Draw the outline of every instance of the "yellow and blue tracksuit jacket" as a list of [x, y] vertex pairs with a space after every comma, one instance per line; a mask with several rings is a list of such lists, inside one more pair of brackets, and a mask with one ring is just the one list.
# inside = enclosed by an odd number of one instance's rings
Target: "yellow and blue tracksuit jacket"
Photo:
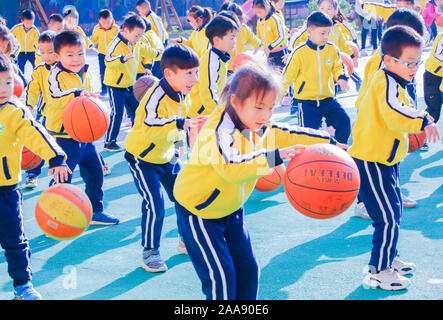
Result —
[[73, 30], [81, 34], [85, 41], [86, 47], [88, 49], [94, 46], [93, 45], [93, 44], [89, 37], [85, 34], [84, 30], [79, 26], [78, 26]]
[[25, 30], [23, 23], [21, 23], [14, 26], [11, 30], [11, 32], [17, 40], [19, 42], [20, 48], [19, 52], [23, 52], [25, 53], [32, 52], [36, 52], [38, 48], [38, 41], [40, 34], [37, 28], [33, 25], [30, 30]]
[[273, 122], [268, 123], [257, 133], [243, 128], [236, 114], [225, 110], [224, 106], [220, 106], [211, 114], [198, 135], [197, 140], [189, 156], [189, 160], [184, 165], [177, 177], [174, 187], [174, 196], [177, 201], [190, 212], [205, 219], [216, 219], [224, 217], [236, 211], [246, 202], [253, 190], [258, 178], [271, 172], [272, 168], [282, 163], [278, 149], [300, 144], [308, 145], [318, 143], [336, 143], [325, 131], [317, 130]]
[[150, 11], [146, 16], [146, 17], [151, 23], [152, 29], [158, 36], [164, 45], [168, 38], [168, 34], [164, 25], [161, 18], [156, 15], [153, 11]]
[[386, 22], [386, 21], [397, 9], [397, 8], [396, 4], [390, 4], [378, 3], [370, 2], [366, 2], [362, 4], [362, 9], [370, 13], [373, 13], [380, 17]]
[[206, 30], [205, 26], [202, 26], [201, 28], [197, 30], [193, 30], [189, 38], [189, 39], [184, 38], [183, 36], [181, 39], [181, 43], [193, 49], [197, 54], [200, 59], [206, 51], [208, 49], [211, 47], [209, 40], [206, 36]]
[[48, 101], [49, 95], [50, 95], [48, 78], [51, 70], [52, 66], [45, 63], [41, 63], [35, 67], [33, 72], [31, 76], [31, 80], [28, 84], [26, 89], [26, 93], [25, 104], [32, 109], [38, 104], [40, 97], [41, 97], [40, 105], [41, 104], [42, 115], [45, 116], [45, 107]]
[[346, 21], [343, 21], [341, 22], [338, 21], [336, 22], [342, 33], [344, 35], [345, 41], [351, 41], [357, 43], [358, 39], [357, 33], [350, 23]]
[[143, 161], [156, 164], [163, 164], [172, 160], [177, 154], [178, 145], [183, 145], [186, 135], [183, 129], [186, 117], [185, 113], [190, 104], [189, 95], [185, 96], [180, 92], [175, 92], [164, 77], [150, 88], [141, 101], [136, 113], [133, 127], [128, 134], [125, 141], [125, 150], [135, 157]]
[[[159, 50], [163, 50], [165, 49], [163, 44], [161, 40], [153, 30], [149, 30], [144, 34], [144, 38], [148, 41], [150, 46], [154, 49], [158, 51]], [[161, 60], [161, 54], [159, 54], [155, 59], [154, 57], [153, 62], [156, 62]]]
[[45, 108], [45, 113], [46, 119], [45, 126], [50, 134], [55, 137], [66, 138], [71, 138], [64, 129], [62, 119], [64, 110], [67, 104], [74, 98], [80, 95], [82, 91], [87, 91], [92, 92], [92, 86], [91, 75], [88, 70], [89, 66], [85, 65], [79, 73], [75, 73], [68, 70], [59, 62], [51, 70], [48, 78], [50, 95], [49, 95], [47, 104]]
[[357, 99], [355, 103], [356, 108], [359, 109], [360, 104], [370, 85], [373, 77], [378, 70], [384, 65], [383, 63], [383, 59], [381, 54], [381, 50], [379, 47], [374, 53], [373, 55], [368, 61], [365, 67], [364, 73], [364, 77], [359, 91]]
[[301, 44], [292, 51], [287, 64], [283, 71], [283, 80], [285, 92], [287, 92], [292, 82], [294, 85], [294, 98], [301, 100], [316, 100], [318, 101], [335, 96], [335, 82], [340, 79], [348, 79], [345, 69], [340, 57], [338, 48], [332, 43], [328, 42], [323, 46], [318, 46], [314, 44], [308, 39], [306, 42]]
[[161, 58], [160, 52], [151, 46], [148, 38], [144, 35], [143, 35], [140, 41], [136, 43], [135, 50], [135, 54], [140, 62], [139, 67], [137, 72], [138, 74], [146, 72], [145, 71], [145, 69], [150, 69], [155, 59]]
[[22, 149], [24, 145], [31, 151], [49, 162], [49, 166], [52, 167], [63, 165], [66, 155], [40, 123], [35, 120], [28, 108], [23, 105], [17, 98], [13, 97], [8, 101], [0, 106], [0, 182], [0, 186], [11, 186], [21, 182], [21, 165]]
[[232, 70], [232, 64], [231, 66], [232, 61], [237, 54], [245, 52], [248, 49], [254, 49], [260, 47], [261, 43], [260, 39], [257, 37], [247, 25], [243, 24], [240, 28], [238, 34], [236, 44], [236, 46], [230, 54], [231, 55], [231, 59], [228, 64], [228, 70]]
[[354, 125], [352, 133], [353, 143], [348, 151], [351, 156], [358, 159], [370, 162], [375, 162], [390, 166], [396, 164], [406, 156], [408, 148], [408, 133], [420, 133], [431, 121], [427, 118], [428, 112], [413, 108], [413, 103], [407, 92], [406, 86], [408, 82], [396, 74], [384, 69], [380, 69], [374, 76], [366, 94], [362, 99], [356, 121]]
[[114, 23], [113, 23], [111, 27], [109, 29], [105, 29], [99, 24], [97, 24], [94, 28], [90, 39], [92, 43], [97, 45], [97, 49], [100, 54], [106, 55], [107, 49], [112, 41], [117, 35], [119, 32], [119, 26]]
[[265, 19], [258, 19], [256, 27], [257, 36], [271, 52], [275, 51], [283, 47], [287, 46], [288, 42], [288, 35], [284, 24], [280, 17], [275, 13], [270, 12]]
[[425, 63], [425, 69], [429, 72], [436, 76], [443, 77], [443, 32], [440, 32], [435, 39], [430, 53], [428, 58]]
[[209, 50], [207, 50], [200, 60], [199, 73], [199, 82], [194, 87], [191, 92], [191, 106], [186, 115], [191, 118], [209, 114], [220, 105], [220, 95], [226, 83], [227, 78], [228, 64], [230, 57], [229, 53], [224, 53], [214, 47]]

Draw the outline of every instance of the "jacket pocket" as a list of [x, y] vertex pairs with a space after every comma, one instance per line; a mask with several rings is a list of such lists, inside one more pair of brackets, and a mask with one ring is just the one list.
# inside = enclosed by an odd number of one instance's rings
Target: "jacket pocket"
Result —
[[435, 69], [434, 73], [438, 73], [442, 67], [443, 66], [439, 66]]
[[201, 210], [207, 207], [212, 203], [213, 203], [216, 198], [217, 198], [221, 191], [216, 188], [211, 194], [207, 200], [200, 204], [195, 207], [197, 210]]
[[303, 81], [297, 93], [298, 94], [300, 94], [302, 91], [306, 83], [306, 81]]
[[122, 73], [121, 73], [116, 83], [118, 85], [121, 81], [124, 74]]
[[2, 159], [3, 170], [4, 172], [5, 177], [7, 180], [11, 179], [10, 173], [9, 170], [6, 156], [5, 155]]
[[199, 114], [201, 114], [205, 109], [205, 107], [203, 106], [196, 112]]
[[155, 147], [155, 144], [153, 143], [151, 143], [149, 147], [141, 153], [140, 154], [139, 156], [143, 158]]
[[388, 159], [387, 158], [387, 162], [392, 162], [394, 160], [400, 141], [397, 139], [395, 139], [394, 142], [394, 144], [390, 155]]

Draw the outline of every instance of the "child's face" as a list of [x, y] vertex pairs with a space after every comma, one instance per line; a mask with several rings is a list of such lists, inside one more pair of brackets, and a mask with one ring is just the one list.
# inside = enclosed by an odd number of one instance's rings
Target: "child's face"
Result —
[[123, 37], [127, 40], [133, 45], [137, 43], [140, 40], [144, 33], [144, 29], [138, 27], [134, 27], [131, 31], [129, 28], [124, 28], [122, 33]]
[[30, 29], [33, 25], [34, 23], [34, 19], [23, 19], [22, 21], [24, 26], [26, 29]]
[[253, 9], [256, 15], [261, 19], [265, 19], [269, 11], [264, 8], [256, 6]]
[[413, 4], [411, 2], [407, 1], [403, 1], [399, 0], [401, 1], [397, 1], [397, 9], [402, 8], [408, 8], [412, 9], [413, 8]]
[[222, 37], [217, 36], [213, 38], [213, 47], [225, 53], [227, 53], [231, 52], [234, 48], [235, 47], [238, 33], [238, 30], [232, 29], [234, 30], [227, 31], [229, 32]]
[[196, 30], [200, 28], [202, 23], [202, 19], [200, 18], [198, 18], [196, 19], [191, 16], [188, 16], [187, 19], [189, 23], [194, 30]]
[[239, 102], [236, 97], [235, 94], [230, 97], [230, 101], [234, 108], [238, 116], [244, 127], [253, 131], [257, 131], [261, 129], [271, 119], [277, 96], [277, 92], [275, 90], [267, 91], [263, 97], [259, 97], [255, 94], [253, 94], [249, 97], [242, 103]]
[[284, 9], [285, 1], [286, 0], [280, 0], [273, 2], [274, 6], [277, 11], [282, 11]]
[[167, 81], [176, 92], [180, 92], [185, 95], [190, 93], [193, 87], [198, 83], [199, 79], [199, 67], [188, 69], [181, 69], [177, 68], [175, 70], [168, 68], [164, 69], [164, 74]]
[[403, 48], [402, 53], [398, 60], [403, 61], [401, 62], [397, 61], [388, 55], [386, 55], [384, 61], [388, 70], [398, 75], [402, 78], [408, 81], [412, 81], [419, 67], [414, 66], [410, 68], [405, 64], [413, 62], [417, 62], [421, 60], [422, 51], [422, 47], [416, 47], [411, 46]]
[[57, 60], [57, 58], [54, 51], [53, 42], [39, 42], [39, 49], [41, 57], [43, 62], [50, 65], [54, 64]]
[[319, 5], [318, 6], [318, 10], [326, 15], [330, 18], [332, 19], [337, 13], [337, 8], [334, 8], [333, 4], [329, 1], [324, 1]]
[[58, 21], [51, 21], [48, 25], [48, 29], [57, 33], [60, 33], [63, 29], [63, 23]]
[[145, 16], [149, 13], [150, 9], [146, 4], [141, 4], [143, 5], [136, 6], [136, 10], [138, 11], [141, 16]]
[[7, 40], [0, 40], [0, 53], [6, 53], [8, 47], [9, 41]]
[[10, 70], [6, 71], [0, 72], [0, 104], [6, 103], [12, 96], [14, 87], [14, 74], [13, 70]]
[[78, 73], [82, 69], [85, 64], [86, 49], [84, 44], [80, 44], [82, 45], [77, 45], [65, 46], [61, 48], [59, 54], [56, 53], [57, 60], [60, 61], [63, 67], [72, 72]]
[[320, 27], [310, 26], [308, 29], [308, 33], [310, 41], [316, 45], [321, 46], [325, 45], [329, 39], [332, 27]]
[[103, 28], [107, 29], [111, 28], [113, 21], [113, 17], [111, 16], [107, 18], [105, 19], [106, 18], [101, 18], [100, 17], [99, 22]]
[[78, 19], [73, 17], [67, 17], [66, 19], [65, 17], [64, 23], [67, 30], [74, 30], [78, 25]]

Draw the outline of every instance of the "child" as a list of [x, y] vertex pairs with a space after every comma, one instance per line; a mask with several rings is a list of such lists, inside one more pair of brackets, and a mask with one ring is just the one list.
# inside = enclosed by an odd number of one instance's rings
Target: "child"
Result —
[[428, 31], [430, 35], [430, 41], [434, 40], [436, 37], [438, 33], [436, 24], [435, 19], [439, 14], [436, 9], [440, 7], [440, 1], [438, 0], [430, 0], [430, 1], [426, 3], [425, 9], [423, 10], [422, 15], [427, 27]]
[[91, 42], [97, 46], [101, 85], [101, 96], [105, 95], [107, 92], [106, 85], [103, 83], [105, 70], [105, 56], [108, 48], [113, 39], [116, 37], [119, 32], [119, 26], [115, 24], [111, 11], [107, 9], [101, 9], [98, 17], [99, 23], [95, 26], [91, 38]]
[[[323, 118], [336, 129], [335, 134], [337, 141], [346, 144], [350, 135], [350, 119], [343, 107], [335, 98], [335, 84], [339, 85], [343, 91], [348, 91], [347, 75], [340, 57], [338, 48], [328, 41], [333, 23], [331, 19], [323, 13], [318, 11], [312, 13], [307, 20], [307, 31], [309, 36], [308, 40], [295, 48], [289, 57], [289, 61], [283, 72], [284, 85], [286, 93], [290, 85], [294, 83], [294, 96], [298, 104], [300, 126], [316, 129], [321, 127]], [[315, 61], [319, 63], [305, 63], [308, 61]]]
[[2, 37], [1, 35], [0, 42], [0, 53], [4, 53], [7, 57], [11, 59], [11, 61], [15, 61], [20, 51], [20, 45], [16, 38], [14, 36], [9, 30], [6, 25], [6, 20], [2, 17], [0, 15], [0, 27], [4, 27], [1, 31]]
[[269, 63], [281, 69], [286, 65], [283, 61], [283, 57], [288, 53], [287, 49], [288, 37], [287, 31], [284, 23], [279, 16], [275, 13], [275, 9], [272, 3], [267, 0], [253, 0], [253, 7], [254, 11], [258, 17], [256, 29], [258, 38], [262, 41], [262, 44]]
[[86, 35], [82, 28], [79, 25], [79, 14], [75, 7], [73, 6], [66, 6], [63, 10], [63, 17], [64, 29], [67, 30], [75, 31], [81, 34], [86, 44], [87, 48], [87, 49], [92, 51], [97, 52], [90, 39]]
[[396, 9], [405, 8], [409, 9], [414, 10], [414, 4], [415, 0], [397, 0], [396, 4], [371, 2], [367, 2], [361, 3], [361, 0], [356, 0], [356, 6], [362, 6], [362, 9], [369, 13], [373, 13], [382, 18], [385, 23], [390, 16]]
[[239, 21], [240, 25], [240, 28], [238, 32], [237, 41], [233, 51], [230, 52], [231, 58], [228, 63], [228, 72], [233, 71], [231, 63], [235, 56], [240, 53], [244, 52], [248, 49], [254, 49], [254, 53], [260, 46], [261, 42], [248, 26], [245, 23], [245, 16], [242, 7], [239, 5], [230, 1], [226, 1], [222, 6], [219, 11], [230, 11], [234, 13]]
[[143, 18], [146, 26], [144, 35], [142, 36], [141, 41], [142, 43], [146, 44], [143, 54], [142, 60], [137, 75], [137, 79], [142, 75], [141, 72], [145, 73], [145, 69], [149, 70], [148, 73], [150, 73], [159, 79], [161, 79], [163, 76], [160, 63], [161, 59], [161, 54], [164, 50], [164, 45], [160, 39], [152, 29], [151, 22], [147, 18]]
[[199, 82], [193, 89], [191, 93], [191, 106], [187, 113], [188, 117], [193, 118], [211, 114], [214, 110], [220, 104], [219, 100], [220, 94], [226, 82], [227, 74], [227, 64], [230, 59], [229, 53], [234, 48], [239, 27], [238, 19], [236, 22], [234, 17], [230, 18], [226, 16], [218, 15], [206, 26], [206, 35], [209, 40], [211, 45], [211, 49], [206, 51], [204, 55], [201, 57], [199, 70], [200, 78]]
[[269, 173], [271, 169], [297, 154], [303, 147], [297, 144], [336, 143], [327, 132], [284, 125], [270, 121], [273, 109], [279, 99], [282, 90], [280, 74], [267, 67], [256, 64], [244, 64], [234, 75], [231, 82], [224, 87], [222, 95], [223, 107], [218, 108], [210, 115], [197, 139], [189, 159], [179, 173], [174, 188], [179, 228], [193, 265], [202, 284], [202, 290], [207, 299], [257, 299], [260, 268], [252, 248], [251, 241], [244, 219], [244, 204], [252, 192], [258, 178]]
[[403, 290], [410, 284], [410, 280], [403, 275], [412, 273], [415, 269], [415, 264], [402, 262], [397, 256], [397, 244], [399, 237], [399, 227], [403, 209], [402, 205], [399, 181], [399, 162], [407, 155], [408, 143], [408, 133], [418, 133], [424, 130], [428, 139], [439, 139], [439, 135], [435, 125], [430, 119], [427, 112], [415, 109], [411, 103], [405, 85], [412, 80], [421, 62], [421, 58], [423, 43], [422, 37], [411, 28], [406, 26], [396, 26], [388, 29], [383, 35], [381, 47], [384, 54], [383, 59], [386, 67], [376, 72], [367, 93], [362, 100], [353, 131], [353, 143], [349, 150], [349, 154], [353, 157], [359, 169], [361, 181], [359, 193], [372, 220], [374, 229], [371, 256], [369, 264], [369, 273], [365, 276], [363, 283], [372, 288], [380, 288], [384, 290]]
[[[141, 267], [150, 272], [163, 272], [167, 270], [167, 266], [161, 258], [159, 250], [162, 226], [165, 212], [163, 196], [161, 186], [164, 187], [171, 201], [175, 202], [173, 195], [173, 188], [176, 177], [181, 167], [181, 163], [178, 157], [178, 148], [186, 137], [185, 131], [192, 125], [197, 124], [196, 119], [186, 119], [186, 110], [190, 104], [189, 93], [198, 80], [198, 69], [199, 61], [195, 52], [186, 46], [179, 44], [175, 44], [168, 47], [163, 54], [161, 64], [164, 77], [150, 88], [141, 101], [135, 117], [135, 122], [125, 141], [126, 152], [125, 157], [128, 163], [139, 193], [143, 197], [141, 226], [142, 230], [142, 243], [143, 250]], [[185, 253], [186, 249], [180, 239], [178, 248], [180, 253]]]
[[139, 104], [133, 93], [133, 88], [140, 63], [140, 56], [135, 54], [135, 45], [143, 36], [146, 27], [143, 18], [134, 14], [129, 14], [125, 19], [118, 34], [109, 46], [105, 59], [105, 67], [104, 84], [108, 86], [108, 91], [110, 99], [111, 111], [111, 120], [110, 125], [105, 137], [104, 151], [113, 152], [119, 152], [123, 150], [116, 142], [119, 133], [123, 115], [124, 107], [132, 123], [134, 123], [135, 112]]
[[48, 30], [55, 31], [53, 32], [59, 33], [63, 30], [64, 26], [63, 25], [63, 18], [60, 14], [56, 13], [54, 13], [50, 15], [48, 19]]
[[212, 12], [210, 8], [193, 5], [187, 12], [187, 20], [193, 29], [189, 39], [181, 38], [173, 40], [179, 43], [185, 44], [196, 52], [200, 59], [209, 47], [209, 40], [206, 36], [206, 27], [208, 23], [212, 20]]
[[139, 13], [142, 17], [146, 17], [151, 23], [152, 29], [158, 36], [162, 41], [165, 48], [168, 44], [168, 34], [165, 28], [161, 19], [151, 10], [151, 6], [149, 2], [145, 0], [140, 0], [136, 2], [136, 8]]
[[[36, 119], [38, 122], [43, 115], [43, 118], [41, 122], [44, 127], [45, 121], [45, 107], [48, 101], [48, 96], [50, 95], [48, 79], [49, 74], [52, 67], [57, 62], [54, 50], [53, 42], [56, 35], [55, 32], [48, 30], [41, 34], [38, 42], [40, 55], [43, 62], [36, 66], [31, 76], [31, 80], [26, 89], [25, 105], [31, 110], [37, 107], [37, 112]], [[44, 164], [43, 160], [36, 168], [26, 171], [26, 177], [24, 185], [25, 189], [32, 189], [38, 186], [38, 177], [41, 173], [41, 170]]]
[[14, 36], [20, 43], [20, 52], [18, 55], [17, 60], [18, 66], [21, 72], [25, 73], [25, 64], [29, 61], [34, 69], [35, 64], [35, 52], [37, 51], [38, 45], [39, 31], [34, 25], [35, 18], [35, 14], [30, 10], [23, 10], [20, 17], [21, 23], [14, 26], [11, 30], [11, 32]]
[[[80, 143], [71, 138], [66, 132], [63, 127], [62, 117], [66, 106], [73, 98], [81, 95], [92, 96], [91, 75], [88, 71], [89, 66], [85, 63], [86, 49], [86, 45], [83, 38], [79, 32], [66, 30], [60, 33], [54, 38], [54, 51], [59, 62], [51, 69], [48, 79], [50, 93], [45, 111], [46, 120], [45, 125], [48, 131], [55, 137], [57, 142], [66, 153], [68, 157], [67, 164], [73, 172], [78, 164], [80, 168], [80, 174], [85, 183], [85, 192], [92, 204], [93, 214], [90, 225], [110, 225], [117, 224], [120, 220], [103, 211], [104, 207], [103, 200], [103, 169], [100, 157], [93, 143]], [[73, 175], [71, 173], [68, 178], [67, 182], [70, 183]]]
[[13, 97], [14, 77], [13, 65], [5, 55], [0, 54], [0, 140], [2, 160], [0, 174], [0, 245], [5, 251], [5, 255], [8, 266], [8, 273], [13, 280], [14, 294], [14, 299], [27, 300], [42, 299], [41, 295], [35, 290], [31, 282], [32, 272], [30, 265], [31, 253], [28, 240], [24, 233], [22, 205], [23, 201], [23, 194], [19, 184], [21, 177], [21, 171], [20, 166], [22, 149], [24, 145], [47, 161], [49, 161], [49, 174], [53, 174], [55, 182], [64, 182], [70, 172], [64, 161], [66, 156], [62, 149], [57, 145], [55, 141], [39, 123], [34, 120], [30, 112], [17, 98]]

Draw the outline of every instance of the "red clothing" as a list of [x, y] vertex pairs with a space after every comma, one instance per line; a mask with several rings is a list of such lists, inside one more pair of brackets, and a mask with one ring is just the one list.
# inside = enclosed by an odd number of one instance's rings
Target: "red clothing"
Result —
[[422, 15], [426, 25], [429, 27], [431, 26], [435, 19], [438, 14], [435, 9], [436, 5], [434, 1], [429, 1], [426, 5], [424, 11], [423, 9]]

